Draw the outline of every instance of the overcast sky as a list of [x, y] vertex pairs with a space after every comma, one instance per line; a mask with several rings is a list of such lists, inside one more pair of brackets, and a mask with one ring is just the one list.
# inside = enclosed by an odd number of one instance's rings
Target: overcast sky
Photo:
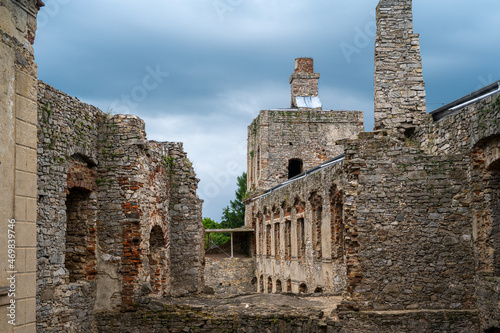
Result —
[[[365, 112], [365, 131], [373, 128], [373, 64], [376, 0], [144, 0], [140, 1], [106, 0], [45, 0], [46, 5], [39, 14], [35, 51], [41, 80], [104, 111], [136, 114], [145, 120], [148, 139], [163, 141], [182, 141], [200, 179], [198, 194], [204, 200], [203, 215], [219, 221], [222, 210], [234, 196], [236, 177], [246, 170], [246, 149], [247, 127], [262, 109], [290, 107], [289, 78], [294, 69], [294, 59], [298, 57], [314, 57], [315, 72], [320, 72], [319, 94], [325, 109], [361, 110]], [[414, 29], [420, 36], [428, 111], [433, 110], [500, 78], [499, 54], [500, 0], [414, 0]]]

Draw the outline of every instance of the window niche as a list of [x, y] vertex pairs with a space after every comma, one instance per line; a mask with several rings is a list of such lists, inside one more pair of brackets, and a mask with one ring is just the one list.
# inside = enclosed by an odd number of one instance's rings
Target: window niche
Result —
[[303, 171], [303, 161], [300, 159], [290, 159], [288, 163], [288, 179], [290, 179], [302, 173]]
[[96, 203], [91, 191], [83, 188], [74, 187], [68, 190], [66, 201], [66, 238], [65, 243], [66, 247], [65, 260], [65, 266], [69, 273], [69, 282], [77, 282], [85, 280], [91, 280], [95, 274], [95, 230], [96, 211], [95, 209]]
[[313, 247], [315, 256], [315, 260], [320, 261], [322, 260], [322, 201], [321, 197], [317, 193], [313, 193], [309, 199], [311, 204], [312, 214], [312, 219], [311, 223], [312, 229], [312, 235]]
[[167, 252], [166, 243], [162, 229], [157, 225], [152, 228], [150, 235], [149, 244], [149, 254], [150, 282], [151, 287], [154, 293], [161, 293], [165, 289], [167, 270], [167, 265], [166, 261], [167, 257]]

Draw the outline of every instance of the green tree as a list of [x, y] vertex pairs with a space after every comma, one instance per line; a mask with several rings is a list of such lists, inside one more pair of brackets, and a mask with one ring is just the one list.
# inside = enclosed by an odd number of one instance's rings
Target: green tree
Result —
[[230, 205], [223, 209], [223, 212], [220, 225], [224, 228], [238, 228], [244, 226], [245, 206], [243, 202], [247, 189], [247, 174], [244, 172], [241, 176], [237, 177], [237, 189], [235, 193], [236, 199], [230, 201]]
[[[222, 233], [211, 233], [209, 237], [206, 235], [205, 249], [209, 248], [214, 245], [218, 246], [222, 246], [223, 245], [230, 240], [230, 234]], [[221, 224], [209, 218], [203, 218], [202, 220], [203, 226], [207, 229], [222, 229]]]

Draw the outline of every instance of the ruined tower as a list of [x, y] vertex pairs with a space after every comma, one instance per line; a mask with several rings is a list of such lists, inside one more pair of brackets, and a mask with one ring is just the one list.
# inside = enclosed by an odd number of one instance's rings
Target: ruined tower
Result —
[[385, 130], [402, 133], [409, 137], [426, 113], [425, 90], [425, 85], [423, 80], [419, 41], [419, 35], [413, 32], [412, 0], [381, 0], [377, 8], [377, 32], [375, 44], [374, 102], [375, 130]]
[[361, 111], [341, 111], [323, 110], [318, 94], [318, 87], [319, 73], [314, 73], [312, 58], [297, 58], [295, 62], [295, 69], [289, 80], [291, 85], [291, 108], [262, 110], [257, 117], [248, 128], [248, 147], [247, 151], [248, 189], [254, 193], [268, 189], [342, 153], [343, 149], [338, 140], [348, 138], [355, 138], [359, 132], [363, 131], [363, 117]]

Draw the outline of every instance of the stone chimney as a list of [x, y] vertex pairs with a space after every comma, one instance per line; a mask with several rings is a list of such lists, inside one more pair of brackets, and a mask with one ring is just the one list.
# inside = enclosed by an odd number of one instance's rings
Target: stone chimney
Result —
[[375, 44], [374, 102], [375, 130], [385, 130], [406, 134], [411, 133], [421, 123], [426, 111], [425, 92], [425, 86], [423, 78], [419, 41], [419, 35], [413, 33], [412, 0], [380, 0], [376, 11], [377, 29]]
[[318, 82], [320, 75], [319, 73], [314, 73], [313, 64], [313, 58], [297, 58], [295, 61], [295, 72], [290, 76], [291, 92], [291, 108], [321, 109], [321, 104], [318, 97]]

